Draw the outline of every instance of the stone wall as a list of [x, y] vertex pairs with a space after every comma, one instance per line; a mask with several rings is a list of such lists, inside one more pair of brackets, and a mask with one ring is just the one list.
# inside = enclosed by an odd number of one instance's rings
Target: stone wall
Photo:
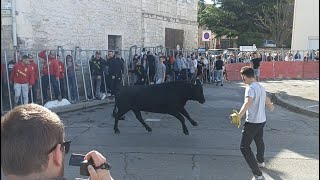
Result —
[[184, 47], [190, 49], [197, 48], [197, 0], [99, 0], [70, 0], [66, 1], [56, 0], [16, 0], [17, 20], [17, 28], [18, 42], [21, 48], [34, 49], [56, 49], [57, 46], [62, 46], [66, 49], [74, 49], [77, 45], [82, 49], [108, 49], [108, 35], [117, 35], [122, 36], [122, 49], [128, 49], [131, 45], [146, 46], [156, 46], [165, 44], [165, 28], [181, 29], [184, 30], [185, 43]]

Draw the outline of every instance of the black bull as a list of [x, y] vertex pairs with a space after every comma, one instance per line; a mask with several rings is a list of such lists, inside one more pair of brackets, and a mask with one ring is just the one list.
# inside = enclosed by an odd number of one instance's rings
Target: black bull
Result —
[[118, 126], [118, 122], [121, 117], [129, 111], [132, 110], [136, 117], [149, 132], [153, 131], [145, 122], [143, 119], [140, 111], [156, 113], [169, 114], [179, 119], [182, 124], [184, 134], [188, 135], [189, 133], [185, 123], [184, 115], [194, 127], [198, 125], [190, 116], [184, 107], [188, 100], [193, 100], [203, 104], [205, 100], [203, 93], [202, 83], [197, 79], [192, 81], [179, 81], [145, 86], [143, 85], [125, 87], [121, 87], [119, 92], [115, 98], [115, 106], [113, 111], [113, 115], [115, 119], [114, 129], [115, 133], [120, 133]]

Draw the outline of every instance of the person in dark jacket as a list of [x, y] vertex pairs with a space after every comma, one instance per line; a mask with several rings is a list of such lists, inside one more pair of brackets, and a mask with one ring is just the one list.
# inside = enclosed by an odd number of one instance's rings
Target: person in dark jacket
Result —
[[149, 78], [150, 82], [153, 82], [154, 84], [154, 78], [156, 70], [156, 62], [155, 58], [151, 52], [149, 50], [147, 53], [147, 62], [149, 69]]
[[94, 86], [95, 91], [95, 95], [94, 93], [96, 99], [101, 99], [101, 92], [100, 94], [101, 87], [101, 83], [103, 75], [103, 71], [106, 65], [106, 61], [105, 60], [101, 58], [101, 54], [100, 51], [96, 51], [96, 57], [89, 61], [92, 78], [93, 84], [95, 83], [95, 88]]
[[124, 61], [121, 57], [121, 55], [117, 52], [115, 52], [115, 58], [113, 59], [108, 62], [109, 66], [109, 76], [111, 76], [110, 85], [111, 95], [114, 97], [120, 88], [122, 77], [122, 75], [124, 71]]
[[146, 72], [144, 67], [142, 63], [141, 64], [141, 60], [138, 60], [135, 66], [134, 72], [137, 77], [137, 80], [135, 84], [133, 85], [145, 85], [146, 83]]

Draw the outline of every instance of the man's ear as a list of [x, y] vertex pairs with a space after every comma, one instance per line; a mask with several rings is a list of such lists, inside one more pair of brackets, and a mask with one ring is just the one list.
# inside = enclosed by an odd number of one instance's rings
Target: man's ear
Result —
[[64, 164], [63, 160], [64, 152], [61, 148], [61, 144], [58, 144], [55, 149], [50, 153], [52, 153], [51, 157], [52, 155], [52, 160], [54, 164], [58, 166], [62, 166], [63, 162]]

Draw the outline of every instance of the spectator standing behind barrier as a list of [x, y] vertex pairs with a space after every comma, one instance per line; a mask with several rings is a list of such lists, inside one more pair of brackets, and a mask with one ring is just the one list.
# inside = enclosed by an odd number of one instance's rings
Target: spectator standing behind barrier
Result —
[[301, 61], [301, 54], [299, 52], [298, 50], [294, 56], [294, 60], [297, 61]]
[[22, 91], [23, 100], [23, 104], [28, 104], [28, 96], [29, 88], [31, 88], [34, 83], [34, 74], [29, 63], [28, 57], [29, 56], [25, 55], [22, 57], [22, 61], [17, 63], [14, 65], [10, 75], [10, 80], [11, 84], [13, 83], [15, 93], [14, 98], [14, 106], [17, 106], [18, 104], [21, 93]]
[[220, 55], [216, 57], [218, 58], [217, 59], [215, 63], [216, 77], [217, 75], [216, 80], [217, 80], [216, 82], [216, 86], [220, 85], [219, 84], [220, 81], [221, 85], [222, 86], [223, 86], [223, 82], [224, 78], [223, 73], [223, 69], [224, 63], [221, 57], [221, 55]]
[[183, 64], [182, 55], [182, 53], [179, 53], [176, 57], [176, 58], [173, 65], [174, 70], [175, 74], [175, 80], [181, 80], [181, 72]]
[[151, 51], [148, 51], [147, 54], [147, 58], [149, 69], [149, 78], [150, 82], [154, 83], [154, 78], [156, 69], [156, 65], [155, 58], [152, 54]]
[[[46, 108], [36, 104], [28, 104], [19, 106], [5, 114], [1, 119], [1, 167], [7, 180], [20, 180], [51, 179], [62, 180], [64, 175], [64, 164], [65, 154], [69, 153], [71, 141], [66, 141], [64, 135], [64, 125], [58, 116]], [[102, 169], [102, 165], [107, 165], [107, 160], [103, 155], [96, 151], [90, 151], [84, 158], [88, 160], [92, 159], [97, 169], [95, 169], [89, 164], [88, 169], [91, 180], [113, 180], [108, 169]]]
[[[256, 81], [254, 77], [254, 72], [252, 68], [245, 66], [240, 71], [242, 79], [247, 86], [245, 92], [245, 99], [243, 104], [239, 112], [239, 116], [240, 120], [246, 113], [246, 118], [245, 122], [243, 126], [240, 149], [242, 153], [254, 176], [253, 179], [258, 180], [264, 179], [263, 175], [259, 168], [265, 167], [264, 156], [265, 147], [263, 139], [263, 129], [265, 125], [266, 121], [266, 117], [265, 108], [267, 106], [271, 112], [275, 109], [270, 99], [266, 95], [265, 88]], [[250, 145], [254, 139], [257, 149], [256, 158], [251, 150]]]
[[34, 75], [34, 83], [31, 89], [31, 91], [29, 91], [28, 95], [29, 99], [29, 103], [35, 103], [37, 102], [38, 90], [38, 82], [39, 72], [38, 65], [34, 62], [33, 55], [29, 54], [28, 56], [29, 64]]
[[[46, 103], [48, 100], [48, 92], [49, 82], [49, 75], [50, 77], [50, 82], [52, 86], [54, 91], [55, 99], [58, 99], [60, 102], [62, 98], [61, 97], [59, 86], [59, 80], [60, 74], [59, 65], [59, 61], [56, 59], [54, 54], [52, 53], [54, 52], [49, 52], [48, 57], [48, 59], [47, 60], [46, 51], [42, 51], [37, 55], [44, 60], [44, 62], [42, 70], [43, 75], [41, 79], [42, 85], [42, 90], [44, 103]], [[49, 63], [49, 68], [48, 66]]]
[[78, 100], [78, 89], [76, 81], [76, 71], [74, 71], [79, 69], [80, 68], [76, 65], [78, 64], [75, 64], [71, 55], [67, 55], [66, 58], [67, 73], [66, 74], [68, 79], [69, 87], [71, 98], [71, 100], [76, 101]]
[[101, 54], [100, 51], [96, 51], [96, 56], [89, 62], [90, 66], [92, 81], [92, 82], [95, 86], [94, 89], [94, 93], [95, 91], [94, 97], [99, 100], [102, 98], [101, 93], [101, 84], [103, 73], [104, 68], [106, 65], [106, 61], [101, 58]]
[[165, 58], [164, 64], [166, 67], [166, 75], [165, 82], [167, 82], [171, 81], [171, 70], [170, 57], [168, 56], [166, 57]]
[[303, 57], [303, 61], [309, 61], [310, 59], [310, 54], [308, 50], [305, 54], [304, 59]]
[[134, 72], [137, 77], [137, 81], [133, 84], [136, 85], [145, 85], [146, 83], [146, 72], [144, 67], [142, 63], [141, 64], [141, 60], [138, 60], [135, 66]]
[[253, 57], [254, 57], [251, 61], [253, 65], [254, 73], [255, 77], [258, 82], [260, 81], [260, 65], [261, 59], [257, 57], [257, 54], [255, 53], [254, 52]]
[[166, 71], [166, 67], [164, 63], [163, 63], [165, 59], [162, 55], [159, 59], [159, 63], [157, 65], [155, 79], [156, 77], [156, 84], [159, 84], [165, 82]]
[[194, 78], [197, 74], [197, 70], [198, 62], [195, 58], [195, 55], [191, 55], [190, 68], [190, 79]]
[[57, 57], [59, 61], [58, 60], [59, 64], [59, 69], [60, 73], [59, 78], [59, 82], [61, 97], [63, 98], [67, 97], [66, 96], [65, 92], [66, 94], [65, 88], [66, 90], [65, 85], [66, 87], [65, 74], [65, 66], [62, 61], [61, 57], [58, 54]]
[[273, 58], [270, 52], [267, 57], [267, 61], [269, 61], [269, 62], [273, 60]]
[[114, 59], [110, 61], [109, 68], [109, 74], [111, 77], [111, 85], [110, 83], [111, 95], [113, 96], [117, 95], [116, 94], [119, 90], [121, 85], [122, 75], [124, 71], [124, 62], [119, 53], [120, 52], [116, 52], [115, 54], [115, 58]]

